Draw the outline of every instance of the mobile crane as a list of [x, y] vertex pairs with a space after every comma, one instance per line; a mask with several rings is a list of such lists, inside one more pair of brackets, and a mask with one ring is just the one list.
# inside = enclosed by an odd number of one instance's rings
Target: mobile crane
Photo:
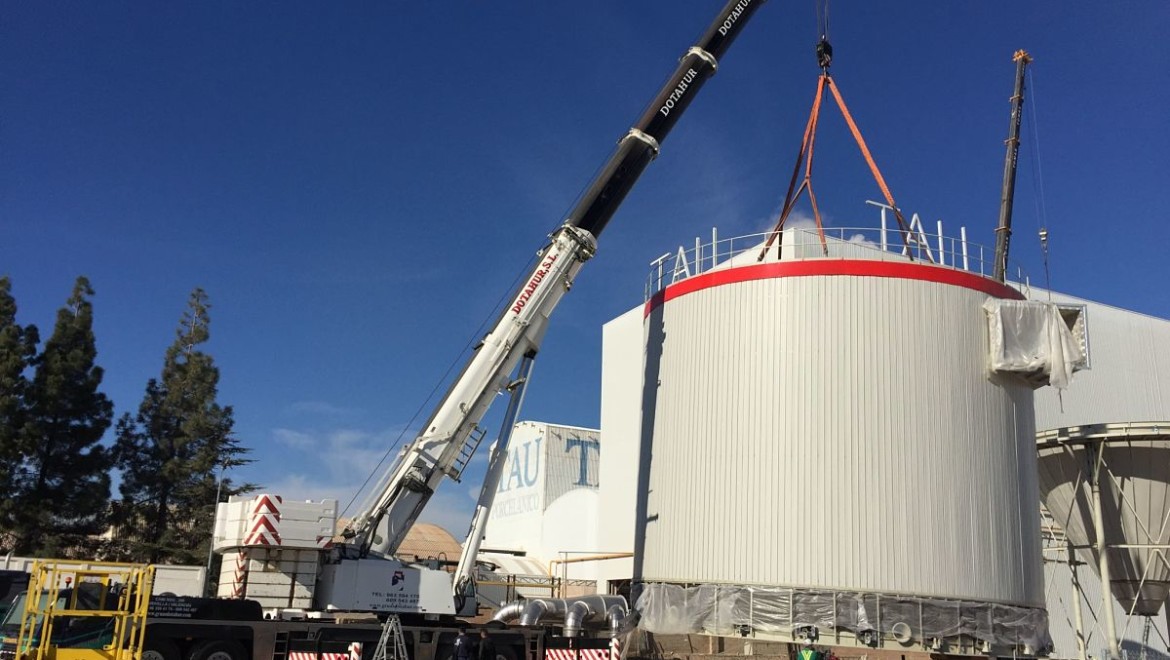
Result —
[[[378, 618], [404, 612], [400, 634], [410, 660], [447, 660], [456, 634], [463, 625], [450, 616], [475, 611], [474, 564], [504, 460], [507, 440], [531, 366], [545, 334], [550, 316], [587, 260], [595, 254], [598, 237], [704, 83], [715, 73], [720, 59], [764, 0], [728, 0], [696, 45], [687, 50], [676, 69], [617, 147], [565, 220], [552, 234], [526, 278], [428, 419], [420, 436], [406, 446], [374, 495], [345, 529], [346, 543], [320, 545], [323, 565], [314, 586], [312, 610], [296, 618], [266, 618], [253, 601], [234, 602], [255, 607], [223, 617], [215, 599], [153, 600], [146, 624], [143, 660], [371, 660], [384, 629]], [[493, 454], [456, 574], [400, 562], [393, 556], [441, 482], [447, 478], [458, 479], [485, 435], [479, 425], [494, 397], [507, 390], [513, 394], [502, 435]], [[492, 631], [499, 660], [544, 660], [546, 649], [588, 647], [554, 627], [529, 626]], [[12, 660], [18, 653], [6, 643], [0, 660]], [[607, 640], [601, 640], [592, 647], [606, 649]], [[217, 531], [226, 521], [217, 518]]]
[[[658, 155], [661, 144], [708, 78], [715, 74], [720, 59], [763, 0], [729, 0], [696, 45], [687, 50], [676, 69], [631, 129], [618, 141], [617, 148], [538, 256], [536, 263], [431, 414], [418, 437], [403, 449], [395, 463], [344, 531], [346, 540], [325, 553], [312, 601], [314, 610], [423, 613], [432, 615], [475, 614], [476, 604], [473, 575], [475, 560], [505, 458], [507, 440], [531, 365], [543, 340], [550, 317], [583, 266], [595, 254], [598, 238], [647, 165]], [[400, 562], [393, 556], [437, 488], [447, 478], [458, 480], [486, 433], [478, 426], [496, 395], [511, 390], [513, 398], [487, 472], [453, 583], [448, 572]]]
[[[636, 123], [619, 142], [615, 151], [539, 255], [534, 267], [427, 421], [420, 436], [405, 449], [384, 487], [354, 519], [345, 533], [352, 541], [340, 547], [323, 571], [318, 600], [323, 607], [342, 609], [379, 609], [375, 592], [383, 593], [401, 567], [390, 560], [443, 478], [458, 478], [484, 434], [478, 426], [495, 396], [510, 389], [518, 402], [531, 364], [541, 344], [552, 313], [583, 266], [595, 253], [599, 236], [646, 167], [659, 153], [660, 145], [706, 81], [717, 69], [718, 61], [761, 3], [757, 0], [731, 0], [696, 44], [687, 51], [672, 75]], [[506, 452], [506, 443], [518, 404], [512, 406], [489, 466], [453, 586], [454, 606], [474, 602], [473, 566]]]

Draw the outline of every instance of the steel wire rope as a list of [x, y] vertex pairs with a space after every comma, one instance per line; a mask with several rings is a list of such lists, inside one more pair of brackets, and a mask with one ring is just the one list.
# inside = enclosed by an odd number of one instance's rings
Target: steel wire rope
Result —
[[1032, 171], [1033, 203], [1035, 207], [1037, 227], [1041, 247], [1045, 281], [1045, 288], [1050, 303], [1052, 298], [1048, 248], [1048, 225], [1046, 213], [1046, 201], [1044, 187], [1036, 105], [1036, 89], [1032, 70], [1028, 69], [1028, 101], [1031, 107], [1031, 112], [1026, 114], [1032, 140], [1032, 156], [1029, 160]]
[[422, 402], [378, 462], [370, 471], [360, 487], [356, 491], [339, 515], [344, 516], [357, 499], [367, 487], [391, 454], [401, 445], [404, 438], [420, 415], [429, 405], [441, 387], [447, 382], [450, 375], [457, 365], [461, 363], [468, 350], [480, 340], [486, 327], [491, 320], [499, 315], [500, 311], [511, 293], [515, 291], [520, 281], [529, 270], [538, 257], [534, 254], [519, 270], [510, 284], [481, 322], [468, 341], [455, 356]]
[[[1053, 303], [1048, 246], [1048, 225], [1046, 213], [1046, 203], [1044, 187], [1036, 105], [1036, 90], [1032, 69], [1028, 69], [1028, 102], [1031, 106], [1031, 113], [1025, 113], [1030, 129], [1033, 155], [1029, 160], [1032, 172], [1033, 201], [1036, 211], [1036, 219], [1044, 272], [1044, 285], [1048, 303]], [[1058, 389], [1057, 396], [1060, 411], [1064, 413], [1063, 400], [1063, 390]]]

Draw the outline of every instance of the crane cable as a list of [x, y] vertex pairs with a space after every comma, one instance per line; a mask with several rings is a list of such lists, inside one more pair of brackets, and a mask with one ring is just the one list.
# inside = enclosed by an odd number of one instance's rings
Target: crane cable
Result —
[[1032, 181], [1038, 228], [1038, 233], [1042, 254], [1045, 282], [1044, 286], [1050, 303], [1052, 296], [1049, 262], [1048, 235], [1045, 194], [1043, 180], [1042, 163], [1036, 109], [1036, 89], [1032, 69], [1028, 69], [1029, 102], [1032, 110], [1027, 116], [1030, 124], [1034, 156], [1030, 159], [1033, 172]]
[[[428, 406], [442, 386], [447, 383], [449, 378], [464, 356], [483, 336], [485, 330], [492, 319], [498, 317], [500, 311], [511, 293], [515, 291], [524, 275], [530, 270], [536, 258], [534, 255], [517, 273], [513, 281], [489, 311], [463, 347], [454, 357], [428, 394], [384, 453], [376, 465], [371, 469], [362, 483], [339, 514], [339, 517], [344, 516], [378, 473], [387, 460], [401, 445], [404, 438], [412, 429], [415, 422]], [[372, 493], [367, 495], [367, 500], [376, 494]], [[383, 476], [388, 476], [388, 472], [382, 472]]]
[[829, 35], [829, 0], [814, 0], [814, 10], [816, 14], [817, 22], [817, 38], [827, 40]]

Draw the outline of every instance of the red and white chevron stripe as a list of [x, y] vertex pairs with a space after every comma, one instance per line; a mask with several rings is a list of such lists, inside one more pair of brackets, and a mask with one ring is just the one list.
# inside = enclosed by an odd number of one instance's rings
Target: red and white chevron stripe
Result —
[[280, 545], [281, 541], [276, 523], [280, 521], [277, 515], [274, 521], [272, 516], [267, 514], [259, 514], [252, 517], [253, 526], [244, 541], [245, 545]]
[[281, 516], [278, 504], [282, 503], [282, 497], [263, 494], [256, 497], [251, 512], [251, 527], [244, 541], [244, 545], [281, 545], [281, 540], [278, 529]]
[[362, 643], [354, 642], [348, 646], [348, 660], [361, 660], [363, 647], [362, 648]]
[[610, 660], [610, 649], [545, 649], [545, 660]]
[[282, 497], [264, 494], [256, 496], [252, 512], [253, 515], [262, 514], [267, 514], [274, 515], [278, 522], [280, 518], [279, 504], [283, 502]]
[[297, 651], [290, 651], [288, 655], [288, 660], [349, 660], [349, 653], [334, 653], [330, 652], [324, 653], [320, 653]]
[[232, 589], [232, 598], [241, 599], [245, 597], [245, 582], [247, 571], [248, 556], [246, 550], [240, 549], [237, 554]]

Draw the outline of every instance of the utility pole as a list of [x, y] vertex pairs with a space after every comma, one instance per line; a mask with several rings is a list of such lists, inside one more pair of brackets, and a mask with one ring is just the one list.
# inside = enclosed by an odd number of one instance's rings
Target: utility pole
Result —
[[1019, 144], [1019, 139], [1024, 93], [1024, 78], [1026, 66], [1033, 60], [1024, 50], [1019, 50], [1012, 56], [1017, 66], [1014, 93], [1011, 99], [1012, 107], [1008, 138], [1005, 143], [1007, 148], [1005, 160], [999, 221], [996, 231], [996, 241], [994, 271], [994, 278], [1002, 283], [1005, 279], [1011, 231], [1011, 224]]

